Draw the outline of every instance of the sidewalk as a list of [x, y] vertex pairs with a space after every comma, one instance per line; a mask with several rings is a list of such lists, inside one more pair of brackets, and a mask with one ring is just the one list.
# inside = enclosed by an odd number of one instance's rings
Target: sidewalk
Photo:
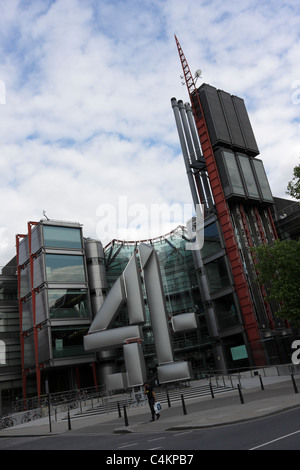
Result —
[[66, 412], [59, 416], [56, 423], [52, 417], [50, 433], [49, 418], [44, 418], [21, 425], [1, 430], [0, 437], [33, 436], [41, 436], [66, 433], [97, 434], [140, 432], [157, 432], [177, 430], [197, 429], [205, 427], [221, 425], [258, 418], [294, 408], [300, 406], [300, 393], [296, 393], [290, 376], [281, 376], [277, 377], [263, 377], [264, 390], [262, 390], [258, 378], [242, 379], [241, 397], [237, 388], [213, 397], [209, 396], [185, 400], [186, 415], [181, 401], [172, 402], [170, 407], [164, 403], [160, 419], [150, 423], [150, 412], [148, 405], [136, 408], [127, 408], [127, 424], [122, 412], [121, 418], [116, 411], [109, 414], [96, 414], [86, 417], [80, 417], [70, 416], [70, 423], [68, 423]]

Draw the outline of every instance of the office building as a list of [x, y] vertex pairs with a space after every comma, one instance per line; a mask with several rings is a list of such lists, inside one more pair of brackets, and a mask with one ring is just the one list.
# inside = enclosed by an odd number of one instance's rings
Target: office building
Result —
[[61, 391], [93, 384], [92, 367], [95, 355], [86, 353], [83, 346], [83, 337], [89, 329], [92, 316], [87, 271], [87, 265], [81, 226], [77, 223], [43, 220], [39, 222], [28, 222], [28, 234], [17, 236], [17, 260], [19, 303], [22, 378], [24, 399], [29, 394], [40, 395], [49, 391]]
[[[300, 333], [287, 322], [276, 317], [277, 306], [266, 300], [266, 286], [258, 286], [252, 248], [263, 243], [272, 244], [276, 238], [297, 239], [299, 235], [299, 206], [287, 200], [273, 197], [243, 99], [206, 84], [196, 88], [181, 48], [177, 42], [180, 57], [190, 96], [190, 104], [172, 97], [171, 102], [195, 211], [201, 204], [204, 221], [204, 244], [195, 248], [195, 238], [185, 226], [176, 227], [172, 232], [145, 241], [112, 240], [104, 249], [100, 241], [84, 237], [80, 223], [49, 220], [28, 223], [28, 233], [16, 237], [17, 256], [2, 271], [0, 278], [0, 383], [2, 405], [18, 396], [41, 395], [47, 391], [54, 392], [100, 386], [110, 390], [139, 386], [147, 379], [167, 383], [201, 377], [213, 371], [230, 373], [242, 369], [290, 362], [292, 341]], [[197, 234], [197, 218], [188, 223], [193, 227], [192, 234]]]

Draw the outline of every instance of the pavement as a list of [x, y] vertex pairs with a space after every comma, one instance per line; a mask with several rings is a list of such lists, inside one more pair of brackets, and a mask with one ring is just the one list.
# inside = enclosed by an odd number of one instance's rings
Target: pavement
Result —
[[[121, 409], [121, 418], [117, 412], [112, 412], [105, 414], [78, 415], [78, 412], [71, 412], [69, 421], [66, 412], [57, 417], [51, 416], [51, 427], [48, 417], [43, 418], [24, 424], [0, 430], [0, 437], [35, 436], [47, 436], [69, 433], [91, 434], [161, 432], [202, 428], [229, 424], [256, 419], [269, 415], [300, 407], [300, 377], [295, 376], [296, 391], [291, 375], [287, 376], [262, 377], [263, 390], [259, 377], [246, 378], [239, 381], [241, 387], [239, 392], [237, 384], [233, 384], [233, 389], [217, 394], [184, 400], [185, 410], [181, 400], [171, 402], [169, 407], [165, 402], [159, 419], [154, 422], [150, 422], [151, 415], [148, 404], [134, 408], [126, 407], [127, 421], [124, 416], [124, 409]], [[196, 383], [205, 383], [206, 379]]]

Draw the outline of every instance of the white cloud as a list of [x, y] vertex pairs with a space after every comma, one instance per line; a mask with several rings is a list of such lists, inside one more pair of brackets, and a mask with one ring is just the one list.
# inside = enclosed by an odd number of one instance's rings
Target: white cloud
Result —
[[[295, 0], [285, 2], [244, 0], [240, 2], [177, 0], [87, 0], [83, 2], [76, 0], [0, 0], [0, 80], [5, 84], [6, 104], [0, 104], [0, 194], [1, 198], [0, 265], [4, 265], [14, 254], [14, 234], [26, 232], [27, 220], [38, 220], [43, 217], [43, 209], [52, 219], [75, 220], [83, 224], [85, 236], [98, 236], [99, 218], [96, 211], [101, 204], [113, 204], [117, 208], [121, 197], [127, 197], [128, 205], [141, 204], [150, 209], [151, 204], [190, 204], [191, 198], [170, 101], [173, 96], [188, 101], [187, 89], [181, 85], [181, 67], [174, 39], [176, 33], [192, 70], [203, 69], [203, 81], [244, 98], [274, 195], [285, 197], [285, 191], [299, 157], [299, 118], [300, 104], [293, 98], [298, 90], [292, 87], [300, 78], [300, 36], [298, 28], [300, 9]], [[142, 225], [142, 216], [135, 226]]]

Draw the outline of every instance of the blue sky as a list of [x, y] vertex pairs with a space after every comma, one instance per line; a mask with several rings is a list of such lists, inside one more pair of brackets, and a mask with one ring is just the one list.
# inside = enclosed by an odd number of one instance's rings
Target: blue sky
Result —
[[[0, 194], [1, 200], [0, 245], [0, 267], [14, 255], [15, 233], [26, 233], [27, 221], [43, 219], [43, 209], [51, 219], [79, 221], [83, 225], [85, 236], [101, 238], [99, 231], [99, 206], [107, 204], [118, 207], [121, 196], [127, 198], [128, 206], [139, 204], [149, 208], [154, 204], [191, 204], [191, 198], [170, 101], [173, 96], [188, 101], [188, 94], [180, 79], [182, 72], [174, 37], [178, 37], [192, 71], [201, 68], [204, 82], [244, 98], [274, 196], [285, 197], [287, 182], [292, 179], [294, 167], [299, 163], [300, 132], [300, 6], [298, 0], [281, 1], [231, 0], [127, 0], [121, 1], [99, 0], [0, 0], [0, 82], [5, 85], [5, 101], [0, 96]], [[160, 235], [169, 226], [152, 227], [152, 233], [143, 232], [143, 222], [138, 220], [136, 238]]]

